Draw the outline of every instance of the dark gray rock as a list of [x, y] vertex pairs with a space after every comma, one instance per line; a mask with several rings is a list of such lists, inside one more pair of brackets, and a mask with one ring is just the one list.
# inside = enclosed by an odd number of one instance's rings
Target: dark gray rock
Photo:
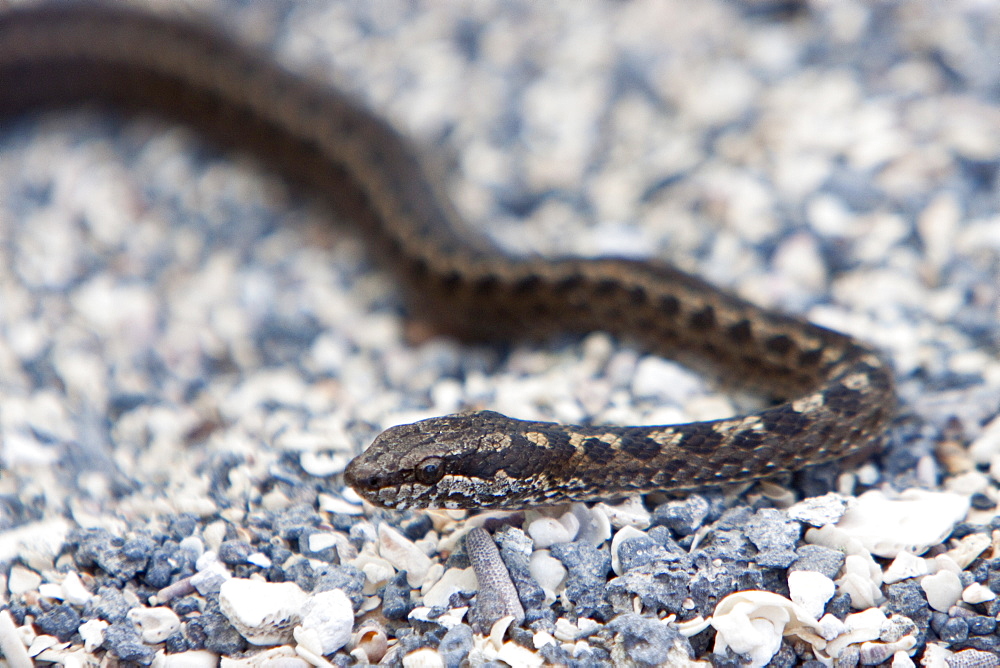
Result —
[[53, 607], [37, 617], [35, 623], [43, 633], [55, 636], [62, 642], [68, 642], [77, 631], [81, 623], [81, 616], [70, 604], [61, 604]]
[[624, 614], [614, 618], [604, 629], [603, 633], [613, 633], [614, 648], [611, 653], [616, 659], [616, 665], [627, 659], [638, 667], [670, 665], [681, 665], [694, 658], [690, 642], [673, 627], [657, 619], [634, 614]]
[[413, 608], [406, 571], [401, 571], [382, 588], [382, 613], [388, 619], [400, 621], [406, 619], [409, 613]]
[[948, 620], [940, 629], [938, 633], [940, 639], [948, 643], [954, 643], [965, 640], [969, 634], [969, 626], [965, 619], [956, 617]]
[[529, 562], [533, 547], [533, 543], [530, 537], [523, 531], [515, 527], [507, 526], [498, 530], [494, 536], [502, 560], [507, 567], [511, 579], [516, 589], [520, 600], [525, 610], [525, 618], [528, 623], [539, 618], [542, 613], [545, 595], [541, 587], [530, 574]]
[[606, 594], [607, 575], [611, 570], [611, 559], [607, 548], [599, 549], [584, 541], [556, 544], [550, 548], [552, 555], [561, 561], [568, 571], [566, 586], [566, 596], [574, 604], [576, 614], [582, 617], [590, 617], [599, 621], [606, 621], [611, 616], [611, 607]]
[[701, 527], [710, 511], [710, 505], [704, 497], [694, 494], [682, 500], [670, 501], [662, 504], [655, 509], [652, 520], [653, 524], [666, 526], [680, 536], [686, 536], [691, 534]]
[[467, 657], [473, 645], [473, 630], [469, 625], [459, 624], [448, 630], [441, 640], [438, 650], [447, 668], [459, 668]]
[[232, 566], [245, 564], [253, 550], [250, 544], [244, 541], [238, 540], [226, 540], [221, 543], [217, 552], [220, 561], [225, 564]]
[[635, 567], [610, 581], [607, 585], [608, 594], [618, 610], [632, 610], [631, 600], [634, 596], [638, 596], [646, 608], [653, 610], [661, 610], [674, 613], [682, 613], [684, 600], [689, 597], [688, 584], [691, 579], [690, 573], [682, 567], [666, 562], [650, 562]]
[[638, 566], [656, 561], [672, 561], [672, 556], [665, 547], [648, 536], [637, 536], [621, 542], [617, 548], [622, 573]]
[[341, 589], [350, 598], [354, 610], [359, 610], [364, 600], [363, 588], [366, 578], [363, 572], [353, 566], [344, 564], [344, 565], [324, 567], [317, 575], [312, 590], [315, 593], [337, 589]]
[[744, 529], [745, 534], [758, 550], [755, 561], [763, 567], [776, 568], [787, 568], [797, 557], [795, 549], [801, 533], [801, 524], [788, 518], [786, 514], [778, 510], [766, 508], [757, 510]]
[[133, 662], [140, 665], [150, 665], [155, 655], [154, 649], [142, 642], [134, 626], [129, 621], [118, 621], [105, 628], [102, 646], [124, 662]]
[[796, 549], [797, 558], [788, 568], [789, 573], [797, 571], [815, 571], [833, 579], [837, 578], [846, 558], [843, 552], [820, 545], [802, 545]]

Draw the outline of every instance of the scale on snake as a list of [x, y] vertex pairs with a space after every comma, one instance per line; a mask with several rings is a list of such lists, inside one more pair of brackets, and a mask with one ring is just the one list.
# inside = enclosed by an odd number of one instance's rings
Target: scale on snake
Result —
[[747, 481], [866, 451], [880, 440], [896, 404], [890, 367], [871, 347], [849, 336], [754, 305], [657, 260], [513, 257], [464, 225], [438, 183], [428, 177], [414, 148], [389, 125], [344, 93], [282, 69], [271, 60], [203, 25], [112, 6], [79, 5], [16, 9], [0, 16], [0, 115], [7, 118], [40, 108], [98, 102], [162, 114], [192, 125], [220, 143], [257, 152], [279, 172], [324, 194], [358, 224], [378, 260], [398, 277], [413, 313], [442, 332], [470, 340], [536, 339], [563, 332], [607, 331], [660, 355], [705, 358], [777, 401], [759, 413], [714, 421], [662, 426], [584, 426], [515, 420], [489, 410], [442, 417], [388, 429], [346, 468], [346, 481], [365, 499], [384, 507], [511, 508]]

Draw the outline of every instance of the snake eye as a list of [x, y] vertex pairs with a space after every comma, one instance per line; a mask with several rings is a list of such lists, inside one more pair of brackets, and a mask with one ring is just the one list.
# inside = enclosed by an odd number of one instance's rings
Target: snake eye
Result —
[[444, 472], [443, 461], [437, 457], [429, 457], [421, 462], [416, 468], [415, 472], [415, 476], [418, 481], [425, 485], [433, 485], [443, 478]]

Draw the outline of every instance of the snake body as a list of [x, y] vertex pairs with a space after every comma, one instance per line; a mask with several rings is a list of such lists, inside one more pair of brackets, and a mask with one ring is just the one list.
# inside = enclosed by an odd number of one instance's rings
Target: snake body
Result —
[[18, 8], [0, 15], [0, 117], [8, 118], [41, 108], [94, 102], [163, 114], [197, 127], [222, 144], [256, 151], [270, 167], [324, 194], [359, 225], [376, 259], [400, 278], [411, 313], [440, 332], [471, 340], [539, 339], [556, 333], [601, 330], [635, 341], [654, 354], [708, 359], [741, 383], [758, 387], [780, 402], [756, 414], [706, 422], [660, 426], [585, 426], [523, 421], [484, 411], [435, 418], [386, 430], [346, 468], [346, 481], [365, 499], [384, 507], [509, 508], [747, 481], [866, 451], [879, 441], [896, 406], [890, 367], [872, 348], [844, 334], [761, 308], [657, 260], [513, 257], [465, 226], [435, 179], [429, 178], [416, 151], [391, 126], [344, 93], [295, 74], [202, 23], [117, 7], [88, 4]]

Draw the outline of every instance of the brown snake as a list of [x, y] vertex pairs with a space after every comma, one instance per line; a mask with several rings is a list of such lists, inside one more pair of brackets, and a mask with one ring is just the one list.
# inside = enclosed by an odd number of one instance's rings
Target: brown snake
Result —
[[655, 260], [513, 257], [466, 228], [436, 182], [428, 178], [414, 149], [392, 127], [345, 94], [282, 69], [272, 61], [202, 25], [119, 8], [86, 5], [20, 9], [0, 14], [0, 116], [7, 118], [40, 108], [94, 101], [167, 115], [193, 125], [225, 145], [252, 149], [276, 170], [323, 193], [360, 225], [376, 259], [400, 278], [413, 314], [442, 332], [470, 340], [536, 339], [560, 332], [602, 330], [634, 340], [652, 353], [708, 359], [739, 380], [783, 401], [756, 414], [715, 421], [663, 426], [582, 426], [520, 421], [486, 411], [435, 418], [388, 429], [346, 469], [346, 481], [367, 500], [385, 507], [515, 507], [747, 481], [868, 450], [880, 439], [896, 405], [890, 367], [869, 347], [846, 335], [758, 307]]

